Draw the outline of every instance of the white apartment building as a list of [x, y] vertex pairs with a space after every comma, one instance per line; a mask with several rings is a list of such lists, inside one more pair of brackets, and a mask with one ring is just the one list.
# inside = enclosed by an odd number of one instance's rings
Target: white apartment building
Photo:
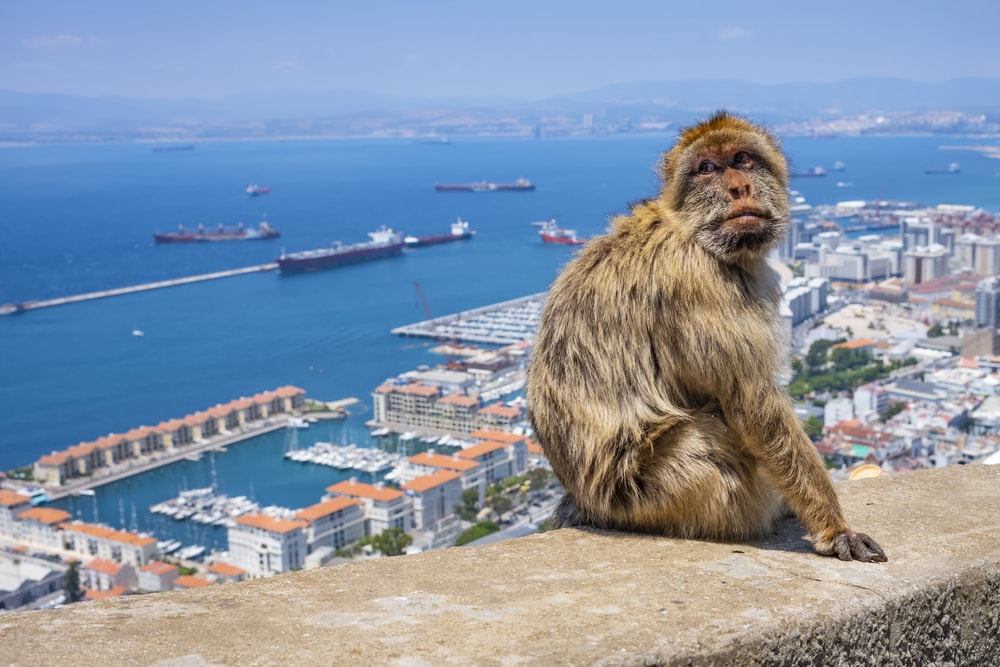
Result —
[[914, 285], [948, 275], [948, 261], [949, 253], [947, 249], [940, 245], [936, 244], [931, 246], [919, 246], [903, 253], [903, 276], [906, 283], [910, 285]]
[[366, 535], [376, 535], [390, 528], [400, 528], [404, 533], [413, 529], [413, 508], [411, 500], [400, 490], [385, 487], [381, 484], [373, 485], [358, 482], [352, 479], [327, 487], [327, 499], [343, 496], [360, 500], [364, 503], [366, 520]]
[[365, 537], [365, 510], [363, 501], [345, 496], [338, 496], [298, 511], [295, 516], [306, 523], [307, 554], [311, 554], [318, 549], [324, 547], [338, 549], [354, 543]]
[[430, 450], [413, 456], [407, 459], [406, 465], [399, 468], [399, 483], [404, 484], [422, 476], [430, 475], [439, 470], [445, 470], [459, 473], [462, 491], [474, 487], [478, 492], [479, 497], [478, 501], [481, 505], [485, 497], [485, 476], [483, 467], [476, 462], [461, 458], [456, 454], [448, 455], [438, 454]]
[[[136, 567], [140, 567], [156, 559], [159, 555], [155, 537], [117, 530], [104, 526], [74, 521], [62, 524], [62, 538], [67, 549], [81, 555], [121, 562]], [[66, 520], [70, 519], [67, 513]]]
[[42, 546], [58, 549], [63, 549], [63, 536], [60, 526], [71, 518], [70, 513], [58, 509], [45, 507], [34, 507], [20, 513], [15, 520], [14, 535], [16, 539]]
[[453, 513], [456, 506], [461, 504], [462, 480], [459, 472], [440, 469], [431, 474], [421, 476], [401, 485], [405, 493], [412, 498], [415, 529], [428, 530], [440, 520]]
[[255, 578], [268, 576], [302, 567], [307, 553], [306, 533], [307, 521], [280, 518], [262, 514], [248, 514], [235, 519], [235, 525], [228, 530], [228, 540], [229, 560], [236, 566], [245, 570], [250, 577]]
[[456, 454], [462, 459], [476, 462], [483, 468], [485, 484], [492, 484], [505, 478], [525, 473], [528, 467], [527, 439], [521, 435], [491, 430], [479, 430], [471, 433], [470, 437], [480, 440], [480, 444], [462, 450]]
[[0, 489], [0, 535], [14, 536], [15, 532], [15, 519], [24, 511], [31, 508], [29, 497], [19, 493], [5, 489]]

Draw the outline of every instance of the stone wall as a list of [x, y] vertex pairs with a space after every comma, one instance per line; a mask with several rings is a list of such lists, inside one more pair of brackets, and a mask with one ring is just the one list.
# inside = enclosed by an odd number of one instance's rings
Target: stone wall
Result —
[[813, 554], [797, 521], [789, 519], [772, 538], [751, 544], [720, 544], [568, 529], [484, 546], [445, 549], [412, 556], [373, 560], [203, 589], [83, 603], [57, 610], [0, 615], [0, 663], [15, 665], [159, 665], [465, 665], [1000, 665], [1000, 466], [972, 465], [844, 483], [837, 487], [851, 525], [877, 538], [890, 557], [889, 564], [846, 563]]

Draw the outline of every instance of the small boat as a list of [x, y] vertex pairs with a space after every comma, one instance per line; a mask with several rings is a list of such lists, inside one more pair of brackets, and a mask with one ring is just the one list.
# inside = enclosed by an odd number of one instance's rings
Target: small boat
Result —
[[142, 330], [138, 329], [133, 329], [131, 333], [132, 333], [133, 336], [140, 337], [144, 336], [144, 332]]
[[289, 417], [287, 424], [288, 428], [304, 429], [309, 428], [310, 424], [305, 419], [297, 417]]
[[251, 184], [246, 187], [246, 194], [251, 197], [254, 197], [270, 193], [272, 188], [260, 186], [256, 184]]
[[811, 170], [803, 172], [794, 172], [790, 174], [790, 178], [801, 178], [822, 177], [826, 177], [826, 170], [821, 166], [816, 166]]
[[578, 239], [576, 230], [560, 228], [554, 218], [548, 221], [536, 222], [530, 224], [540, 227], [538, 234], [544, 243], [562, 244], [571, 245], [581, 245], [586, 243], [586, 239]]

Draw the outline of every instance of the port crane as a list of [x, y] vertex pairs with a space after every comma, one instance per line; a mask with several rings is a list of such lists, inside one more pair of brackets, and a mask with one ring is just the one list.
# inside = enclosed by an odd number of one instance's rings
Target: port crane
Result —
[[[435, 340], [443, 347], [442, 352], [445, 359], [446, 368], [455, 368], [461, 365], [453, 357], [451, 351], [457, 347], [457, 340], [443, 336], [435, 336]], [[415, 292], [424, 311], [428, 320], [433, 320], [434, 316], [429, 303], [424, 292], [421, 287], [419, 281], [414, 281]]]

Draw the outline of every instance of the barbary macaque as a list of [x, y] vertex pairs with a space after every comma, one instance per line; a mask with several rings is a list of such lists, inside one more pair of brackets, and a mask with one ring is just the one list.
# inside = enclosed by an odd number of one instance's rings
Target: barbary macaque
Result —
[[789, 222], [787, 162], [776, 139], [761, 127], [741, 117], [721, 112], [684, 131], [662, 162], [663, 189], [658, 197], [633, 205], [630, 214], [613, 218], [608, 234], [592, 239], [553, 282], [539, 325], [527, 382], [528, 411], [537, 438], [566, 492], [552, 519], [558, 527], [581, 526], [722, 541], [750, 540], [768, 533], [787, 508], [799, 516], [817, 552], [844, 560], [887, 561], [885, 553], [873, 539], [848, 527], [825, 467], [777, 378], [783, 355], [779, 325], [780, 284], [764, 257], [785, 233]]

